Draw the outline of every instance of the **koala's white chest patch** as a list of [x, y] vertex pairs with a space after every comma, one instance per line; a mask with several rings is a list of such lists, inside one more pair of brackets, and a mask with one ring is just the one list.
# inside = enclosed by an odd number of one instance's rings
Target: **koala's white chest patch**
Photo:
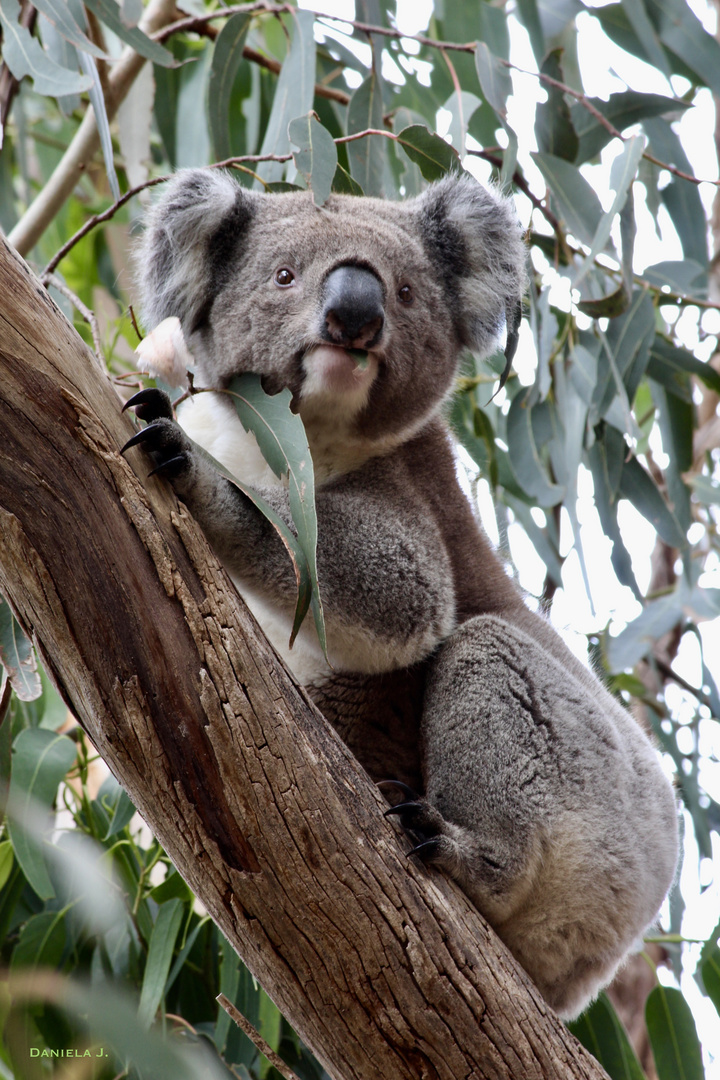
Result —
[[259, 449], [254, 435], [243, 428], [232, 403], [223, 393], [207, 392], [190, 397], [178, 410], [178, 421], [187, 434], [242, 482], [252, 486], [276, 487], [284, 485], [268, 465]]
[[[254, 434], [245, 431], [230, 400], [220, 393], [203, 393], [188, 399], [178, 410], [178, 421], [189, 436], [215, 458], [240, 481], [254, 487], [283, 486], [281, 481], [267, 464], [259, 449]], [[256, 591], [251, 589], [231, 573], [233, 583], [273, 644], [300, 682], [307, 684], [326, 678], [330, 670], [323, 656], [314, 631], [306, 621], [291, 652], [288, 646], [292, 622], [291, 615], [269, 602]]]

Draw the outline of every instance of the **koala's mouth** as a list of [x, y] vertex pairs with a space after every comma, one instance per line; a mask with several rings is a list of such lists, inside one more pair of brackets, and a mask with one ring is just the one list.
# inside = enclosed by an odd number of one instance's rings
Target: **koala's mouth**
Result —
[[353, 401], [359, 409], [365, 402], [371, 386], [378, 374], [378, 358], [375, 353], [360, 349], [349, 349], [339, 346], [323, 344], [311, 348], [304, 353], [301, 362], [303, 381], [300, 395], [303, 400], [316, 395], [330, 395]]

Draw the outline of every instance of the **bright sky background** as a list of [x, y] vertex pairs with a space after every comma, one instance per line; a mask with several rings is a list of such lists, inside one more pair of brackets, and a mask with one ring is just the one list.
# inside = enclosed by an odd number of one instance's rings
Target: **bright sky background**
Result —
[[[620, 587], [610, 569], [610, 543], [603, 534], [592, 498], [592, 482], [584, 468], [580, 477], [578, 511], [595, 613], [589, 607], [568, 521], [561, 530], [562, 552], [570, 552], [563, 569], [564, 588], [556, 592], [551, 618], [571, 648], [584, 658], [586, 651], [586, 633], [603, 628], [611, 618], [619, 630], [642, 610], [628, 588]], [[596, 20], [586, 12], [577, 18], [579, 62], [586, 94], [603, 98], [629, 87], [640, 91], [682, 95], [690, 86], [682, 77], [673, 76], [671, 85], [657, 70], [623, 52], [605, 36]], [[683, 926], [684, 935], [701, 940], [708, 936], [720, 917], [720, 845], [715, 837], [713, 865], [703, 865], [700, 877], [695, 842], [687, 841], [681, 887], [687, 906]], [[697, 176], [712, 181], [719, 175], [714, 143], [715, 113], [711, 93], [707, 89], [696, 96], [697, 106], [686, 113], [676, 127]], [[693, 977], [700, 946], [685, 946], [682, 989], [694, 1012], [704, 1049], [707, 1080], [720, 1080], [720, 1026], [715, 1008], [700, 992]], [[513, 72], [514, 97], [508, 104], [510, 125], [520, 134], [521, 162], [528, 180], [539, 195], [545, 190], [542, 178], [527, 155], [534, 147], [531, 103], [546, 99], [536, 77]], [[683, 259], [680, 243], [664, 206], [659, 213], [659, 239], [637, 188], [639, 227], [635, 250], [635, 272], [662, 260]], [[646, 587], [650, 574], [649, 556], [655, 540], [653, 527], [629, 504], [624, 502], [618, 519], [641, 586]], [[523, 587], [535, 595], [541, 592], [545, 569], [520, 527], [510, 527], [510, 543]], [[433, 4], [430, 0], [398, 0], [398, 28], [409, 35], [426, 32]], [[612, 197], [609, 186], [610, 162], [621, 151], [616, 139], [602, 152], [600, 165], [584, 165], [582, 170], [606, 209]], [[699, 651], [691, 635], [685, 635], [675, 666], [692, 685], [702, 685]], [[511, 61], [527, 71], [538, 70], [525, 29], [511, 18]], [[525, 326], [514, 367], [524, 384], [533, 382], [536, 356], [529, 328]], [[720, 620], [701, 625], [706, 661], [720, 683]], [[706, 360], [716, 345], [712, 338], [699, 346], [690, 312], [677, 326], [682, 343]], [[300, 7], [354, 19], [354, 0], [299, 0]], [[707, 720], [700, 726], [701, 752], [720, 758], [720, 724]], [[497, 542], [494, 513], [487, 485], [480, 483], [480, 513], [491, 539]], [[703, 0], [689, 0], [689, 5], [711, 34], [715, 32], [715, 11]], [[720, 765], [708, 764], [703, 774], [704, 785], [720, 800]], [[705, 331], [720, 333], [720, 314], [708, 311], [702, 319]], [[699, 188], [709, 215], [716, 188], [709, 182]], [[471, 158], [464, 164], [482, 180], [488, 176], [483, 163]], [[567, 308], [567, 285], [561, 279], [552, 299]], [[516, 201], [523, 222], [528, 223], [531, 206], [521, 194]], [[682, 693], [671, 686], [666, 695], [673, 708], [681, 707]], [[720, 567], [716, 566], [702, 583], [720, 587]], [[391, 62], [383, 73], [390, 81], [397, 81], [397, 68]], [[357, 45], [356, 52], [369, 64], [369, 46]], [[437, 130], [445, 134], [449, 119], [439, 114]], [[670, 972], [660, 971], [662, 981], [672, 983]], [[662, 451], [658, 443], [657, 458], [662, 464]], [[676, 312], [667, 312], [666, 317], [675, 318]]]

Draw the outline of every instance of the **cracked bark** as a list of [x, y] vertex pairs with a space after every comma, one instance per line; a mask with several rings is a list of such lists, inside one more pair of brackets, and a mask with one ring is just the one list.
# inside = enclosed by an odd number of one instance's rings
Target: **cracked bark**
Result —
[[0, 248], [0, 586], [34, 640], [43, 662], [90, 737], [194, 891], [251, 970], [336, 1080], [435, 1078], [597, 1079], [606, 1075], [560, 1023], [463, 894], [447, 879], [407, 860], [408, 843], [395, 825], [381, 816], [385, 805], [359, 765], [283, 668], [237, 597], [195, 523], [162, 482], [150, 479], [145, 486], [117, 452], [132, 430], [103, 371], [24, 264], [4, 242]]

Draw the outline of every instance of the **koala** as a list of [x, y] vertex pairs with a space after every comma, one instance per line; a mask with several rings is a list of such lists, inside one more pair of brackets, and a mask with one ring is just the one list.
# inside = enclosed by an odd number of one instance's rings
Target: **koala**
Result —
[[[215, 389], [186, 400], [174, 421], [169, 398], [155, 390], [143, 390], [129, 402], [148, 424], [124, 447], [140, 444], [191, 511], [271, 642], [375, 781], [389, 781], [390, 810], [416, 840], [415, 855], [452, 876], [499, 934], [551, 1005], [564, 1019], [576, 1016], [610, 978], [656, 916], [676, 872], [677, 832], [675, 796], [649, 740], [630, 715], [568, 649], [544, 618], [532, 612], [489, 544], [458, 482], [452, 441], [442, 413], [464, 348], [488, 355], [507, 330], [507, 356], [513, 352], [525, 279], [526, 248], [510, 201], [464, 174], [450, 176], [403, 203], [334, 194], [319, 208], [308, 191], [268, 195], [247, 190], [219, 170], [180, 171], [150, 214], [138, 258], [147, 327], [177, 316], [197, 366], [196, 385]], [[308, 622], [288, 650], [296, 587], [290, 560], [272, 525], [195, 449], [198, 443], [243, 481], [254, 486], [291, 527], [287, 491], [266, 464], [223, 391], [234, 374], [257, 372], [270, 393], [288, 387], [306, 429], [316, 474], [319, 578], [326, 618], [329, 665]]]

